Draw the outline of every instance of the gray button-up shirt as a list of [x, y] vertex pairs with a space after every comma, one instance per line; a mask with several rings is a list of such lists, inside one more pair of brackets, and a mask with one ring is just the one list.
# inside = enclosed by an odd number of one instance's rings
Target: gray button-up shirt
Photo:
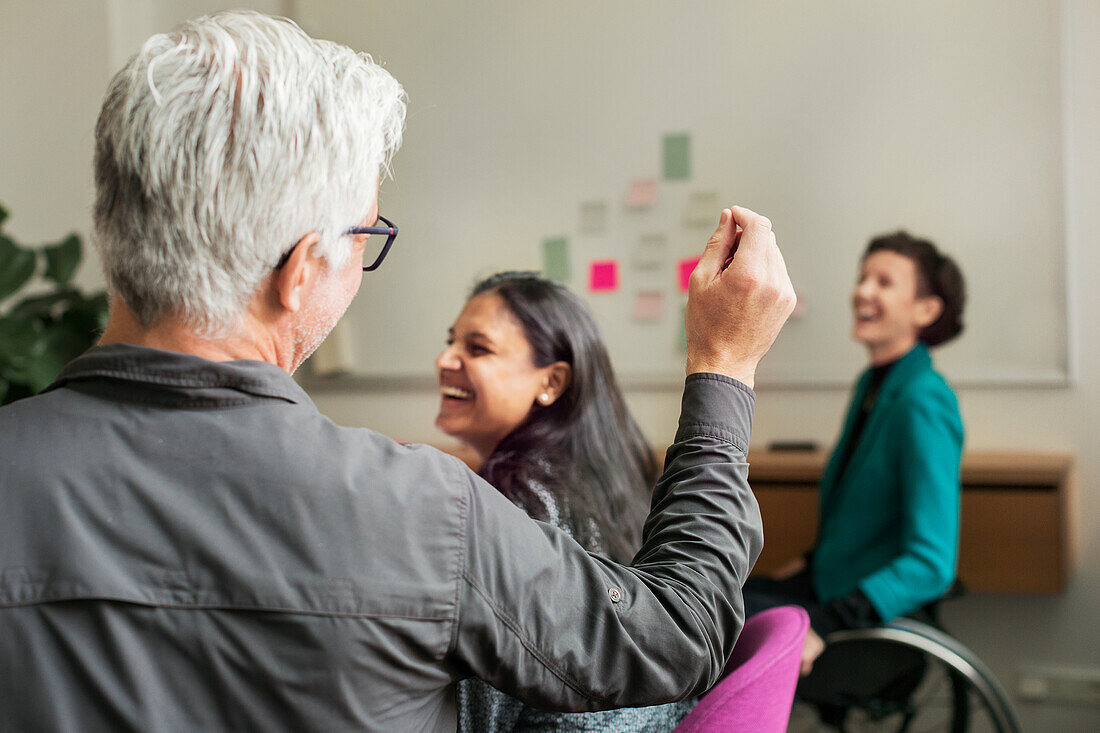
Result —
[[562, 531], [530, 519], [457, 460], [423, 445], [402, 445], [369, 430], [339, 427], [324, 417], [288, 375], [271, 364], [247, 361], [217, 363], [186, 355], [122, 345], [95, 348], [69, 365], [49, 392], [0, 408], [0, 731], [455, 730], [453, 681], [473, 674], [535, 707], [580, 710], [658, 703], [699, 694], [718, 676], [744, 621], [740, 588], [762, 546], [760, 516], [747, 483], [746, 455], [754, 397], [742, 384], [713, 374], [688, 377], [676, 443], [669, 449], [639, 553], [629, 568], [587, 553]]

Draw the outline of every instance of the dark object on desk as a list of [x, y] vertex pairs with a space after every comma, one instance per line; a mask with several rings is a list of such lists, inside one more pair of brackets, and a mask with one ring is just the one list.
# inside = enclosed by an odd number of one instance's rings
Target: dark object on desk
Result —
[[808, 441], [787, 440], [783, 441], [774, 441], [768, 444], [767, 449], [771, 451], [815, 451], [819, 449], [819, 445], [814, 441]]

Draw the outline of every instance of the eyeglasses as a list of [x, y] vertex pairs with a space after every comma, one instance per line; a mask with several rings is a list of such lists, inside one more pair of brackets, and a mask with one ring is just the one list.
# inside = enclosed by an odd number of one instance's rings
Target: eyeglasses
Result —
[[351, 227], [344, 233], [352, 235], [364, 234], [387, 235], [387, 238], [379, 253], [371, 265], [362, 267], [364, 272], [372, 271], [378, 268], [388, 253], [398, 233], [398, 228], [393, 222], [379, 215], [377, 219], [388, 226], [382, 227], [377, 226], [369, 227]]
[[[388, 235], [386, 240], [377, 256], [370, 265], [362, 267], [364, 272], [372, 271], [378, 268], [388, 253], [398, 233], [398, 227], [391, 221], [379, 215], [377, 219], [388, 226], [382, 227], [378, 226], [366, 227], [351, 227], [344, 232], [345, 235]], [[274, 269], [279, 270], [285, 265], [293, 251], [293, 247], [283, 254]]]

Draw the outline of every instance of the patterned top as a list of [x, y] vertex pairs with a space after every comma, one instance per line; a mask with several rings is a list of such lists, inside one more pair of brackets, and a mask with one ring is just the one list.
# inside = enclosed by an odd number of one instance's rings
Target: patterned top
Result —
[[[459, 733], [662, 733], [673, 730], [698, 701], [692, 700], [648, 707], [581, 713], [546, 712], [534, 709], [475, 678], [461, 681], [458, 686]], [[531, 481], [525, 496], [508, 496], [512, 501], [534, 518], [552, 524], [575, 538], [590, 552], [602, 553], [599, 529], [589, 516], [582, 529], [577, 527], [569, 508], [546, 486], [536, 481]], [[540, 468], [549, 469], [549, 465], [539, 460]]]

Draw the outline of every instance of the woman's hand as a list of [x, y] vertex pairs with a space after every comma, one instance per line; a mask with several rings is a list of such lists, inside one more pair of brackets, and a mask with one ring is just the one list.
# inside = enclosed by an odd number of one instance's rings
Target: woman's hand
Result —
[[801, 657], [801, 662], [800, 675], [805, 676], [809, 674], [816, 659], [825, 650], [825, 643], [821, 637], [810, 627], [807, 632]]

